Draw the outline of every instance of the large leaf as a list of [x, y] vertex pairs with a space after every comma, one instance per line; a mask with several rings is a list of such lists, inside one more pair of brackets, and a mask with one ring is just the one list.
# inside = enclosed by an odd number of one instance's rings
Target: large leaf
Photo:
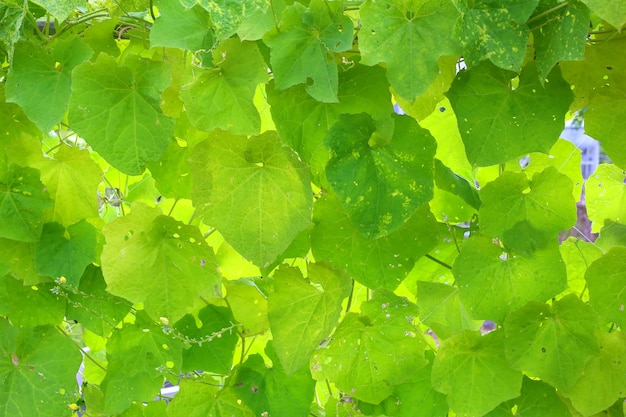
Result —
[[554, 388], [544, 382], [530, 379], [526, 377], [523, 381], [520, 397], [503, 403], [491, 412], [486, 415], [486, 417], [543, 417], [548, 415], [552, 417], [573, 417], [565, 400], [557, 394]]
[[163, 63], [130, 56], [122, 67], [113, 58], [105, 54], [100, 54], [94, 63], [86, 62], [76, 67], [73, 72], [72, 94], [69, 105], [69, 120], [74, 130], [82, 137], [115, 168], [129, 175], [137, 175], [143, 172], [148, 161], [158, 160], [164, 152], [172, 136], [174, 125], [173, 121], [164, 115], [160, 108], [161, 93], [170, 84], [170, 76], [167, 66]]
[[270, 132], [250, 139], [218, 132], [194, 148], [191, 163], [191, 171], [193, 180], [192, 197], [199, 213], [206, 223], [217, 228], [231, 246], [252, 262], [261, 267], [268, 266], [286, 249], [300, 231], [309, 226], [311, 221], [312, 195], [308, 169], [290, 149], [281, 146], [276, 133]]
[[167, 413], [168, 417], [252, 417], [255, 415], [241, 400], [231, 387], [227, 387], [221, 390], [216, 387], [212, 378], [206, 378], [206, 381], [201, 379], [197, 381], [185, 379], [180, 383], [180, 391], [174, 398], [168, 408]]
[[500, 69], [489, 63], [481, 63], [466, 71], [460, 71], [447, 94], [456, 114], [460, 133], [465, 146], [468, 159], [474, 166], [485, 166], [506, 162], [512, 159], [534, 151], [547, 153], [558, 138], [563, 128], [563, 121], [573, 97], [568, 84], [564, 82], [558, 69], [551, 72], [544, 86], [540, 83], [535, 65], [531, 63], [524, 67], [519, 77], [519, 85], [515, 90], [510, 87], [513, 73]]
[[68, 406], [76, 397], [78, 389], [75, 376], [82, 359], [81, 355], [69, 338], [60, 334], [52, 325], [20, 330], [11, 326], [7, 320], [0, 318], [0, 381], [0, 416], [5, 417], [25, 417], [72, 416], [72, 411]]
[[466, 330], [476, 330], [477, 328], [463, 304], [459, 299], [459, 292], [458, 288], [442, 283], [422, 281], [417, 281], [417, 304], [419, 308], [421, 321], [432, 329], [440, 340], [445, 339]]
[[375, 289], [380, 287], [393, 290], [397, 287], [412, 269], [416, 260], [427, 253], [436, 245], [438, 232], [437, 224], [426, 204], [418, 209], [408, 222], [390, 235], [373, 240], [365, 238], [351, 221], [335, 195], [328, 195], [316, 201], [313, 216], [315, 226], [311, 233], [311, 248], [316, 259], [330, 261], [335, 267], [347, 269], [357, 282]]
[[270, 61], [277, 89], [284, 89], [299, 84], [305, 84], [307, 93], [316, 100], [323, 102], [337, 102], [338, 84], [338, 71], [336, 62], [328, 55], [350, 49], [352, 44], [353, 26], [351, 19], [343, 14], [340, 2], [325, 3], [321, 0], [311, 0], [308, 8], [297, 2], [286, 8], [282, 15], [281, 25], [264, 36], [263, 40], [271, 48]]
[[312, 283], [322, 286], [318, 289], [304, 279], [297, 268], [282, 267], [274, 274], [274, 292], [269, 295], [268, 304], [268, 314], [276, 353], [284, 370], [288, 374], [292, 374], [309, 362], [310, 356], [324, 338], [328, 337], [338, 320], [341, 312], [341, 304], [344, 298], [349, 295], [351, 288], [351, 279], [347, 274], [334, 271], [324, 264], [307, 264], [308, 278]]
[[[341, 115], [336, 123], [329, 129], [324, 143], [332, 152], [332, 157], [326, 166], [326, 175], [332, 187], [352, 221], [364, 236], [373, 239], [386, 236], [395, 231], [405, 224], [419, 206], [427, 202], [432, 198], [434, 185], [434, 157], [436, 146], [434, 139], [427, 130], [423, 129], [411, 118], [404, 116], [394, 116], [394, 134], [390, 139], [382, 137], [377, 133], [375, 124], [369, 115], [363, 113], [355, 115]], [[414, 153], [413, 149], [420, 149], [420, 153]]]
[[619, 30], [626, 24], [626, 5], [620, 0], [582, 0], [590, 9]]
[[[382, 62], [387, 65], [387, 76], [393, 89], [406, 100], [412, 101], [427, 90], [439, 73], [438, 60], [443, 55], [460, 55], [460, 48], [456, 40], [450, 36], [459, 13], [449, 0], [422, 0], [414, 2], [375, 1], [371, 0], [362, 5], [360, 12], [362, 28], [359, 34], [359, 48], [362, 53], [362, 64], [375, 65]], [[434, 49], [431, 45], [438, 45]]]
[[[214, 60], [218, 62], [217, 66], [200, 72], [195, 80], [187, 89], [183, 90], [181, 95], [185, 104], [189, 119], [196, 128], [209, 132], [217, 128], [223, 129], [235, 134], [255, 134], [259, 132], [261, 121], [257, 110], [254, 105], [253, 100], [257, 85], [267, 80], [267, 67], [255, 43], [249, 42], [242, 42], [236, 39], [231, 39], [222, 42], [213, 52]], [[246, 61], [246, 65], [240, 64]]]
[[160, 209], [151, 209], [139, 204], [133, 204], [131, 213], [106, 225], [103, 230], [106, 240], [101, 257], [103, 273], [110, 293], [127, 299], [135, 303], [143, 303], [147, 313], [154, 319], [164, 317], [173, 323], [189, 312], [193, 311], [202, 305], [201, 296], [209, 297], [213, 295], [220, 280], [213, 251], [206, 243], [197, 227], [186, 225], [160, 213]]
[[228, 39], [238, 30], [240, 25], [248, 18], [256, 14], [269, 8], [271, 9], [273, 4], [265, 0], [179, 0], [184, 6], [189, 7], [196, 3], [200, 5], [210, 13], [211, 19], [217, 36], [220, 41]]
[[1, 309], [15, 327], [33, 327], [47, 325], [59, 325], [63, 320], [66, 307], [66, 301], [52, 283], [41, 283], [37, 285], [26, 285], [23, 281], [15, 279], [10, 274], [0, 278], [0, 293], [6, 294], [4, 305]]
[[215, 40], [208, 12], [199, 6], [195, 6], [189, 9], [185, 9], [179, 1], [156, 1], [159, 11], [159, 17], [155, 20], [150, 32], [150, 46], [162, 46], [185, 49], [190, 51], [209, 50], [214, 46]]
[[526, 371], [561, 390], [569, 390], [583, 373], [587, 362], [599, 352], [599, 344], [595, 336], [598, 320], [592, 309], [577, 298], [573, 293], [555, 302], [551, 306], [533, 301], [509, 315], [504, 323], [506, 338], [506, 357], [513, 368]]
[[540, 0], [513, 0], [505, 3], [498, 0], [455, 0], [454, 2], [462, 13], [455, 29], [455, 35], [459, 37], [464, 47], [464, 59], [472, 66], [482, 60], [488, 59], [497, 66], [508, 70], [519, 71], [526, 53], [526, 45], [530, 31], [525, 24]]
[[369, 301], [361, 305], [362, 315], [348, 312], [337, 328], [328, 347], [318, 350], [311, 359], [311, 368], [316, 379], [327, 379], [332, 382], [342, 391], [359, 400], [376, 404], [389, 396], [397, 385], [417, 381], [417, 373], [426, 363], [424, 356], [424, 341], [415, 333], [419, 331], [411, 322], [417, 315], [417, 307], [405, 299], [386, 291], [380, 291]]
[[592, 232], [599, 232], [604, 225], [608, 220], [621, 224], [626, 224], [626, 173], [623, 169], [611, 164], [601, 164], [597, 168], [593, 175], [588, 178], [585, 189], [586, 193], [586, 203], [589, 220], [592, 222]]
[[531, 300], [545, 301], [558, 294], [567, 287], [566, 270], [557, 246], [552, 244], [544, 249], [536, 250], [531, 257], [505, 251], [486, 237], [474, 237], [467, 240], [461, 248], [461, 252], [455, 262], [452, 270], [457, 281], [460, 299], [475, 319], [489, 319], [501, 324], [505, 317]]
[[35, 0], [34, 3], [38, 4], [44, 8], [56, 19], [62, 22], [73, 12], [76, 8], [84, 5], [83, 1], [79, 0], [66, 0], [62, 1], [54, 0]]
[[522, 373], [511, 369], [504, 358], [504, 336], [501, 331], [492, 332], [483, 336], [478, 332], [467, 331], [443, 341], [435, 359], [432, 372], [432, 382], [433, 388], [447, 395], [447, 400], [450, 407], [457, 415], [476, 416], [482, 416], [493, 409], [502, 402], [517, 397], [520, 393], [522, 382]]
[[0, 237], [26, 242], [36, 242], [39, 238], [43, 227], [44, 211], [52, 204], [45, 187], [40, 181], [40, 172], [34, 168], [12, 165], [0, 177]]
[[14, 102], [20, 105], [29, 118], [44, 132], [50, 131], [63, 117], [67, 109], [71, 91], [71, 73], [73, 68], [90, 58], [93, 53], [88, 45], [78, 37], [70, 37], [61, 40], [50, 49], [43, 47], [31, 42], [21, 42], [16, 45], [16, 55], [7, 82], [7, 101]]
[[585, 274], [585, 278], [589, 288], [589, 300], [591, 305], [604, 321], [618, 324], [621, 327], [626, 325], [626, 313], [625, 309], [626, 301], [626, 248], [620, 246], [613, 248], [590, 265]]

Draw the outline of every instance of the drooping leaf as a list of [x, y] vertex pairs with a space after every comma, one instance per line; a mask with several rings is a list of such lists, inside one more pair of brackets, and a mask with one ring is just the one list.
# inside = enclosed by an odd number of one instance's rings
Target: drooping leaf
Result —
[[352, 47], [353, 24], [350, 18], [342, 13], [341, 2], [326, 3], [320, 0], [311, 0], [308, 8], [297, 2], [286, 8], [282, 15], [280, 26], [267, 33], [262, 39], [270, 48], [270, 60], [276, 88], [280, 90], [299, 84], [305, 84], [307, 93], [316, 100], [329, 103], [338, 102], [338, 70], [332, 53], [348, 50]]
[[199, 214], [207, 224], [215, 227], [238, 252], [258, 266], [265, 267], [275, 260], [289, 245], [300, 231], [309, 226], [311, 221], [312, 195], [308, 170], [292, 150], [282, 147], [275, 133], [269, 132], [257, 137], [247, 138], [218, 132], [211, 135], [210, 139], [195, 146], [191, 161], [191, 171], [193, 180], [192, 197]]
[[49, 197], [45, 187], [40, 180], [40, 171], [30, 167], [22, 167], [12, 164], [0, 177], [0, 237], [26, 242], [36, 242], [40, 237], [44, 221], [44, 211], [53, 204]]
[[626, 4], [619, 0], [582, 0], [590, 9], [608, 22], [618, 30], [622, 28], [626, 23]]
[[591, 305], [600, 316], [603, 321], [615, 323], [621, 327], [626, 325], [626, 313], [625, 309], [626, 301], [626, 248], [622, 247], [614, 247], [601, 257], [593, 262], [586, 271], [585, 276], [589, 289], [589, 300]]
[[94, 63], [86, 62], [76, 67], [73, 72], [72, 94], [69, 105], [69, 120], [73, 128], [89, 145], [118, 170], [130, 175], [140, 175], [144, 170], [147, 162], [158, 160], [165, 151], [172, 136], [174, 125], [173, 121], [164, 115], [159, 106], [161, 94], [170, 82], [170, 76], [166, 64], [132, 56], [125, 60], [125, 65], [120, 65], [111, 57], [105, 54], [100, 54]]
[[67, 405], [73, 402], [77, 394], [76, 373], [82, 359], [80, 354], [68, 337], [61, 334], [52, 326], [43, 326], [30, 329], [18, 329], [11, 326], [8, 321], [2, 318], [0, 322], [0, 380], [0, 413], [4, 416], [26, 417], [71, 416], [73, 411]]
[[37, 285], [26, 285], [23, 281], [16, 279], [9, 275], [0, 278], [0, 292], [6, 294], [5, 306], [6, 313], [12, 324], [17, 327], [32, 327], [48, 325], [58, 325], [62, 322], [66, 306], [65, 300], [55, 289], [55, 284], [51, 283], [41, 283]]
[[516, 0], [506, 3], [495, 0], [454, 0], [462, 15], [455, 28], [455, 34], [462, 42], [464, 49], [464, 58], [471, 66], [485, 59], [489, 59], [495, 65], [506, 70], [519, 71], [526, 53], [526, 46], [530, 31], [527, 26], [526, 22], [539, 2], [539, 0]]
[[552, 244], [543, 249], [536, 250], [531, 256], [521, 255], [514, 252], [507, 252], [486, 237], [472, 237], [463, 243], [460, 253], [453, 266], [452, 270], [457, 281], [460, 299], [467, 308], [474, 319], [488, 319], [501, 324], [508, 314], [518, 309], [531, 300], [543, 302], [558, 294], [567, 287], [566, 270], [557, 246]]
[[341, 312], [341, 304], [344, 298], [349, 295], [351, 287], [351, 279], [347, 274], [332, 270], [327, 265], [311, 263], [307, 265], [308, 279], [315, 285], [319, 285], [323, 288], [316, 288], [304, 279], [298, 269], [294, 268], [281, 267], [274, 275], [274, 292], [269, 295], [268, 304], [268, 316], [272, 332], [273, 344], [281, 365], [287, 374], [292, 374], [308, 363], [311, 355], [324, 338], [328, 337], [338, 320]]
[[207, 372], [214, 372], [220, 374], [228, 374], [232, 367], [234, 351], [238, 340], [233, 316], [229, 309], [221, 306], [207, 305], [198, 312], [197, 316], [202, 326], [197, 326], [195, 317], [189, 314], [185, 316], [174, 325], [175, 331], [184, 335], [185, 339], [191, 341], [182, 354], [183, 361], [182, 372], [190, 372], [201, 369]]
[[214, 294], [216, 286], [221, 282], [213, 251], [206, 243], [197, 227], [186, 225], [160, 213], [160, 209], [152, 209], [140, 204], [133, 204], [131, 213], [104, 226], [103, 231], [106, 240], [101, 257], [103, 275], [107, 283], [107, 291], [114, 295], [125, 298], [135, 303], [143, 303], [147, 313], [155, 320], [163, 317], [174, 323], [187, 313], [195, 310], [203, 305], [200, 295], [209, 297]]
[[[324, 143], [332, 152], [332, 157], [326, 166], [326, 175], [333, 189], [339, 198], [342, 205], [359, 231], [367, 238], [374, 239], [386, 236], [397, 230], [408, 221], [417, 208], [431, 199], [434, 186], [434, 157], [436, 144], [429, 132], [422, 128], [411, 118], [404, 116], [394, 116], [394, 132], [390, 140], [377, 134], [375, 124], [369, 115], [362, 113], [357, 115], [340, 115], [338, 121], [328, 131]], [[420, 153], [411, 153], [415, 149], [419, 149]]]
[[209, 50], [214, 46], [215, 38], [211, 25], [211, 21], [208, 12], [199, 6], [195, 6], [186, 10], [179, 1], [156, 1], [159, 11], [159, 17], [155, 20], [150, 32], [150, 43], [151, 47], [158, 46], [162, 46], [185, 49], [190, 51]]
[[435, 358], [432, 371], [432, 385], [434, 389], [447, 395], [448, 406], [458, 415], [482, 416], [493, 409], [502, 402], [519, 396], [522, 383], [522, 373], [511, 369], [504, 357], [504, 336], [501, 331], [491, 332], [483, 336], [478, 332], [465, 331], [444, 341]]
[[[190, 121], [196, 128], [209, 132], [217, 128], [222, 129], [234, 134], [255, 134], [259, 133], [261, 122], [259, 114], [253, 103], [253, 98], [258, 84], [263, 83], [267, 80], [267, 67], [255, 43], [249, 42], [241, 42], [235, 38], [221, 42], [212, 52], [216, 66], [202, 71], [190, 86], [181, 93]], [[241, 64], [246, 61], [246, 65]]]
[[591, 232], [599, 232], [604, 225], [606, 221], [611, 221], [621, 224], [626, 224], [626, 173], [623, 169], [611, 164], [601, 164], [596, 169], [593, 175], [588, 178], [585, 189], [586, 195], [586, 204], [588, 216], [592, 224]]
[[373, 240], [365, 238], [351, 221], [335, 195], [327, 195], [316, 201], [313, 216], [315, 226], [311, 233], [311, 248], [316, 259], [329, 261], [337, 268], [345, 268], [356, 281], [371, 288], [383, 288], [394, 290], [410, 272], [416, 260], [432, 249], [436, 244], [438, 232], [437, 223], [426, 205], [419, 208], [406, 224], [390, 235]]
[[416, 306], [405, 299], [386, 291], [377, 291], [371, 300], [361, 305], [362, 315], [348, 312], [338, 326], [328, 346], [317, 351], [310, 362], [314, 377], [318, 380], [326, 378], [342, 391], [359, 400], [376, 404], [392, 394], [397, 385], [418, 381], [417, 373], [426, 363], [424, 356], [424, 342], [416, 334], [419, 330], [412, 323], [418, 312]]
[[[407, 100], [412, 101], [427, 90], [429, 86], [436, 78], [439, 72], [438, 63], [439, 57], [447, 55], [458, 56], [460, 52], [458, 41], [450, 36], [459, 13], [450, 1], [440, 0], [423, 0], [416, 2], [370, 1], [364, 3], [360, 10], [362, 28], [359, 33], [359, 48], [362, 53], [362, 64], [375, 65], [382, 62], [387, 65], [387, 76], [391, 85], [398, 94]], [[431, 45], [438, 45], [434, 49]]]
[[573, 97], [568, 84], [563, 81], [558, 68], [552, 71], [543, 85], [539, 82], [535, 65], [531, 63], [524, 66], [519, 78], [519, 86], [513, 90], [509, 87], [514, 74], [496, 67], [489, 63], [481, 63], [466, 71], [460, 71], [447, 94], [455, 112], [468, 159], [475, 166], [486, 166], [505, 162], [530, 152], [548, 152], [563, 130], [563, 121]]
[[599, 344], [595, 334], [598, 323], [598, 319], [591, 308], [578, 299], [576, 295], [572, 294], [554, 302], [551, 307], [532, 300], [520, 309], [510, 314], [503, 323], [506, 337], [506, 358], [513, 368], [526, 371], [561, 390], [569, 390], [583, 373], [587, 362], [599, 352]]

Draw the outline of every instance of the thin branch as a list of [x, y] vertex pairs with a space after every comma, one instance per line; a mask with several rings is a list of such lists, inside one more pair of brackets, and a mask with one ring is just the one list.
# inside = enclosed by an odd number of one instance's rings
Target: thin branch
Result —
[[426, 254], [425, 257], [442, 266], [450, 270], [452, 269], [452, 266], [434, 257], [429, 254]]
[[81, 353], [83, 355], [90, 360], [98, 367], [105, 372], [107, 372], [107, 370], [103, 365], [98, 362], [86, 351], [68, 334], [66, 333], [64, 329], [62, 329], [60, 325], [55, 326], [59, 332], [68, 338]]

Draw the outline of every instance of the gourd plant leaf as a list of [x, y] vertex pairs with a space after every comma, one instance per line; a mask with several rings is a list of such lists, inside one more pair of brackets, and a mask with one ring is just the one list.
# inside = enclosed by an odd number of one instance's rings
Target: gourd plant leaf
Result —
[[41, 131], [48, 132], [61, 120], [67, 109], [71, 91], [71, 75], [73, 68], [90, 58], [92, 54], [90, 47], [76, 35], [75, 37], [60, 40], [50, 48], [26, 41], [21, 42], [16, 45], [16, 56], [7, 80], [6, 91], [7, 100], [18, 104]]
[[562, 79], [559, 68], [554, 69], [547, 77], [547, 81], [543, 86], [539, 81], [535, 64], [531, 63], [524, 66], [519, 77], [519, 86], [511, 90], [510, 83], [515, 74], [496, 67], [486, 61], [464, 71], [459, 72], [447, 95], [455, 112], [468, 159], [475, 166], [487, 166], [508, 161], [534, 151], [547, 153], [558, 138], [563, 128], [563, 120], [573, 98], [569, 85]]
[[77, 395], [76, 374], [82, 359], [79, 352], [68, 338], [61, 334], [52, 326], [43, 326], [25, 329], [21, 329], [11, 326], [8, 320], [0, 317], [0, 382], [0, 408], [3, 416], [29, 417], [60, 416], [71, 416], [73, 412], [67, 405], [73, 402]]
[[[230, 39], [221, 42], [212, 52], [216, 66], [203, 70], [198, 70], [197, 78], [185, 89], [180, 92], [191, 122], [197, 129], [209, 132], [217, 128], [225, 130], [235, 134], [258, 134], [262, 123], [259, 114], [253, 103], [253, 98], [258, 84], [266, 82], [268, 77], [267, 67], [256, 44], [252, 42], [242, 42], [236, 39]], [[246, 65], [240, 65], [245, 59]]]
[[[186, 225], [160, 213], [159, 208], [150, 208], [137, 203], [132, 206], [131, 213], [103, 226], [103, 232], [106, 240], [101, 257], [103, 274], [107, 283], [107, 291], [114, 295], [125, 298], [134, 303], [143, 303], [146, 312], [155, 320], [163, 317], [174, 323], [187, 313], [195, 310], [204, 304], [199, 296], [212, 297], [220, 283], [220, 278], [213, 251], [206, 243], [197, 227]], [[139, 264], [135, 259], [143, 259]], [[131, 281], [127, 276], [134, 276]]]
[[252, 417], [255, 415], [241, 400], [231, 387], [220, 389], [214, 386], [214, 380], [205, 377], [198, 380], [183, 379], [180, 384], [180, 391], [174, 398], [168, 408], [167, 413], [167, 417], [202, 417], [210, 415], [216, 417]]
[[459, 299], [458, 288], [443, 283], [423, 281], [417, 281], [417, 304], [419, 308], [421, 321], [435, 332], [440, 341], [466, 330], [477, 330], [477, 326], [470, 316], [468, 311]]
[[473, 319], [486, 319], [501, 323], [511, 313], [532, 300], [543, 302], [558, 294], [567, 287], [566, 270], [557, 246], [552, 244], [543, 249], [537, 250], [530, 256], [507, 252], [486, 237], [473, 237], [464, 242], [460, 253], [453, 266], [452, 270], [457, 281], [460, 301], [467, 307]]
[[13, 326], [20, 327], [33, 327], [49, 325], [55, 326], [62, 322], [66, 306], [66, 300], [59, 293], [56, 289], [56, 285], [52, 283], [40, 283], [36, 285], [25, 285], [23, 281], [16, 279], [9, 275], [0, 278], [0, 287], [6, 296], [4, 309]]
[[[362, 27], [359, 33], [359, 48], [362, 53], [362, 63], [366, 65], [386, 64], [388, 79], [395, 92], [405, 99], [411, 102], [427, 90], [439, 73], [438, 61], [441, 56], [449, 55], [460, 56], [460, 45], [450, 34], [459, 15], [453, 4], [445, 0], [422, 0], [414, 2], [374, 1], [370, 0], [361, 5], [360, 14]], [[431, 45], [438, 45], [433, 49]]]
[[311, 0], [307, 9], [303, 4], [296, 2], [286, 8], [282, 14], [280, 25], [269, 32], [263, 37], [263, 41], [270, 47], [270, 61], [274, 75], [276, 89], [282, 90], [298, 84], [305, 84], [305, 89], [310, 96], [321, 102], [333, 103], [338, 101], [338, 67], [333, 57], [334, 53], [348, 50], [352, 47], [353, 27], [352, 19], [342, 13], [341, 2], [326, 3], [321, 0]]
[[274, 275], [274, 292], [268, 296], [268, 316], [272, 333], [274, 349], [282, 367], [289, 376], [307, 364], [313, 352], [325, 338], [327, 338], [337, 323], [340, 315], [342, 302], [350, 293], [352, 280], [345, 272], [335, 271], [327, 265], [311, 263], [307, 265], [308, 276], [305, 280], [298, 269], [282, 266]]
[[140, 175], [144, 170], [147, 162], [158, 160], [165, 151], [172, 136], [174, 125], [173, 120], [165, 116], [160, 108], [161, 94], [171, 81], [168, 67], [163, 63], [133, 56], [129, 57], [122, 66], [115, 59], [105, 54], [100, 54], [95, 62], [86, 62], [76, 67], [73, 72], [72, 93], [69, 104], [69, 120], [74, 130], [96, 151], [115, 168], [129, 175]]
[[[160, 16], [155, 20], [150, 33], [150, 45], [185, 49], [190, 51], [209, 50], [214, 46], [215, 40], [215, 36], [211, 27], [211, 20], [207, 11], [198, 5], [192, 7], [187, 9], [178, 1], [156, 1]], [[185, 25], [180, 23], [185, 21]]]
[[548, 414], [555, 417], [571, 417], [572, 414], [567, 403], [550, 385], [538, 380], [534, 380], [524, 377], [520, 397], [504, 402], [491, 412], [484, 417], [512, 417], [516, 416], [525, 417], [542, 417]]
[[458, 415], [483, 416], [503, 402], [519, 396], [522, 383], [522, 372], [511, 369], [504, 357], [504, 334], [499, 330], [482, 335], [478, 332], [466, 331], [443, 341], [434, 361], [432, 372], [432, 385], [434, 389], [447, 395], [447, 402], [451, 409]]
[[589, 302], [594, 309], [600, 316], [603, 321], [608, 322], [615, 323], [621, 327], [626, 325], [626, 313], [625, 309], [626, 301], [626, 250], [622, 247], [614, 247], [590, 265], [585, 274], [585, 279], [588, 285], [589, 291]]
[[591, 10], [599, 15], [603, 19], [604, 19], [617, 29], [621, 29], [626, 23], [626, 5], [619, 0], [582, 0]]
[[312, 194], [309, 171], [293, 151], [281, 145], [275, 132], [267, 132], [257, 137], [249, 138], [218, 132], [210, 135], [210, 139], [195, 146], [190, 163], [193, 182], [192, 197], [200, 215], [206, 223], [216, 228], [234, 249], [259, 267], [265, 267], [275, 260], [290, 244], [299, 232], [308, 227], [311, 222]]
[[573, 293], [552, 303], [552, 306], [531, 300], [523, 307], [509, 315], [504, 322], [504, 329], [506, 337], [506, 358], [513, 368], [526, 371], [538, 377], [556, 388], [565, 392], [573, 387], [576, 382], [582, 375], [588, 361], [599, 353], [599, 345], [595, 332], [598, 327], [598, 318], [590, 306], [585, 304]]
[[599, 232], [606, 222], [611, 221], [621, 224], [626, 223], [626, 178], [626, 174], [624, 170], [614, 165], [604, 164], [600, 164], [597, 168], [593, 175], [588, 178], [585, 189], [586, 193], [587, 209], [589, 219], [592, 223], [591, 228], [591, 232]]
[[81, 0], [69, 0], [60, 2], [55, 0], [35, 0], [34, 3], [38, 4], [49, 12], [53, 17], [61, 22], [67, 19], [74, 10], [79, 7], [84, 5]]
[[251, 16], [253, 16], [260, 11], [264, 11], [271, 7], [271, 3], [265, 0], [240, 0], [230, 1], [220, 0], [216, 1], [210, 0], [179, 0], [183, 5], [188, 8], [197, 3], [210, 13], [212, 23], [217, 36], [220, 41], [226, 40], [236, 33], [242, 23]]
[[[326, 175], [331, 186], [339, 198], [342, 205], [359, 231], [367, 238], [374, 239], [386, 236], [395, 231], [407, 222], [417, 208], [432, 198], [434, 186], [434, 158], [436, 143], [428, 131], [420, 127], [415, 120], [405, 116], [394, 116], [394, 129], [392, 138], [386, 138], [377, 133], [374, 121], [367, 113], [354, 115], [340, 115], [337, 122], [329, 129], [324, 144], [332, 151], [332, 156], [326, 167]], [[417, 154], [412, 151], [417, 148], [421, 150]]]

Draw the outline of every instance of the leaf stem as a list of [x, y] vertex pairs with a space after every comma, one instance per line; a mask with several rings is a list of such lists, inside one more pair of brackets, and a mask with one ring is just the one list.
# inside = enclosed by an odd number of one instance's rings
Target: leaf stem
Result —
[[59, 332], [65, 336], [69, 338], [69, 339], [73, 344], [81, 353], [83, 355], [93, 362], [95, 365], [105, 372], [107, 372], [107, 370], [103, 365], [98, 362], [86, 351], [68, 334], [65, 331], [60, 325], [55, 326]]
[[526, 23], [529, 25], [532, 23], [537, 21], [550, 14], [558, 11], [567, 7], [569, 7], [569, 3], [568, 2], [564, 2], [545, 11], [537, 15], [530, 18]]
[[352, 279], [352, 284], [346, 307], [346, 312], [347, 314], [350, 310], [353, 298], [355, 283], [354, 279], [353, 281]]
[[167, 216], [171, 216], [171, 215], [179, 200], [179, 199], [180, 198], [176, 197], [167, 215]]
[[424, 256], [429, 259], [438, 264], [450, 270], [452, 269], [452, 266], [436, 258], [429, 254], [425, 254]]

